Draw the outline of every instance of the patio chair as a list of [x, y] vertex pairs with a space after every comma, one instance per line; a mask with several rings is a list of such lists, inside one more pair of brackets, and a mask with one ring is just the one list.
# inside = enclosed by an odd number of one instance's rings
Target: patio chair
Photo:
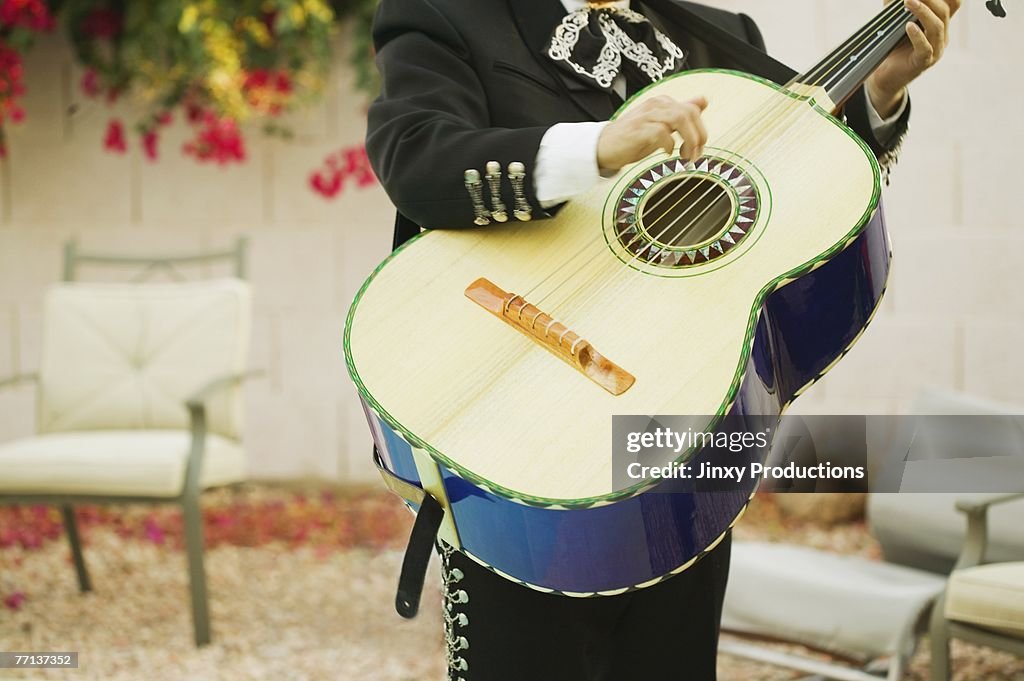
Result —
[[[814, 674], [814, 678], [861, 681], [883, 677], [893, 681], [901, 678], [922, 635], [928, 632], [929, 618], [945, 610], [947, 619], [977, 621], [975, 615], [957, 615], [962, 598], [951, 605], [935, 605], [946, 583], [945, 579], [963, 542], [964, 533], [954, 505], [978, 503], [968, 494], [901, 493], [869, 495], [868, 510], [872, 535], [881, 543], [886, 562], [864, 560], [786, 544], [735, 543], [723, 617], [723, 630], [751, 637], [794, 643], [826, 652], [847, 664], [822, 662], [741, 641], [723, 640], [721, 651]], [[1007, 455], [1020, 441], [1013, 432], [1005, 439], [963, 431], [947, 452], [930, 452], [934, 460], [965, 461], [973, 469], [1004, 471], [1021, 460]], [[1007, 416], [1021, 413], [1019, 409], [960, 394], [935, 391], [923, 393], [915, 400], [914, 411], [919, 414], [961, 414], [981, 416], [976, 427], [1007, 426]], [[1024, 530], [1020, 522], [1024, 498], [1006, 499], [993, 521], [994, 539], [987, 547], [1002, 560], [1024, 558]], [[989, 574], [969, 572], [950, 581], [948, 602], [959, 596], [967, 579], [1005, 580], [1012, 568], [994, 566]], [[968, 636], [964, 621], [954, 622], [947, 629], [953, 634]], [[979, 540], [968, 538], [968, 545], [976, 546]], [[976, 641], [987, 635], [973, 632]], [[988, 450], [978, 450], [983, 439]], [[1024, 580], [1018, 567], [1015, 578]], [[966, 612], [977, 613], [971, 605]]]
[[[867, 511], [871, 534], [879, 541], [886, 561], [946, 575], [953, 569], [965, 540], [965, 525], [956, 508], [956, 502], [973, 495], [961, 493], [916, 492], [910, 493], [869, 495]], [[1024, 406], [999, 402], [957, 392], [932, 390], [922, 393], [914, 402], [914, 412], [918, 414], [972, 416], [970, 420], [959, 418], [952, 424], [959, 430], [947, 445], [953, 456], [967, 457], [954, 462], [970, 466], [970, 474], [988, 468], [1010, 480], [1024, 479], [1024, 461], [1019, 450]], [[994, 562], [1024, 561], [1024, 499], [997, 505], [988, 514], [987, 557]], [[1008, 427], [1015, 427], [1017, 432], [1002, 432]]]
[[735, 541], [722, 620], [722, 632], [771, 641], [793, 643], [824, 653], [840, 661], [827, 662], [739, 640], [723, 639], [719, 647], [722, 652], [811, 674], [815, 677], [847, 681], [901, 680], [922, 634], [927, 631], [928, 614], [944, 583], [942, 577], [920, 570], [793, 545]]
[[[240, 442], [242, 407], [241, 383], [248, 377], [247, 360], [251, 320], [250, 286], [241, 279], [245, 273], [245, 242], [241, 239], [232, 250], [174, 257], [121, 257], [80, 252], [73, 242], [65, 247], [64, 282], [51, 285], [44, 299], [42, 354], [38, 374], [0, 380], [0, 388], [27, 380], [36, 381], [36, 435], [0, 445], [0, 504], [50, 503], [61, 508], [81, 592], [92, 590], [74, 514], [74, 504], [138, 502], [178, 504], [182, 507], [195, 643], [202, 646], [210, 641], [199, 494], [205, 488], [239, 482], [246, 478], [246, 458]], [[214, 264], [218, 261], [232, 263], [235, 277], [203, 281], [88, 283], [74, 281], [82, 264], [136, 267], [142, 280], [161, 270], [180, 280], [181, 266]]]
[[987, 521], [990, 508], [1024, 499], [1024, 494], [1008, 494], [958, 502], [957, 509], [967, 515], [967, 534], [959, 560], [948, 581], [945, 592], [934, 609], [931, 625], [931, 681], [950, 681], [949, 640], [955, 638], [1013, 653], [1024, 658], [1024, 562], [985, 564], [988, 541]]

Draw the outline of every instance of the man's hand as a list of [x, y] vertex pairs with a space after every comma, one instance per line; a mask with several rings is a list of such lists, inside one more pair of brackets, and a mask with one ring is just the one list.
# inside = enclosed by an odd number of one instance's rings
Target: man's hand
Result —
[[611, 122], [604, 128], [598, 141], [597, 159], [599, 167], [603, 172], [620, 170], [624, 166], [642, 159], [659, 149], [671, 153], [677, 144], [672, 133], [678, 133], [684, 142], [683, 154], [692, 161], [701, 158], [708, 136], [700, 116], [709, 104], [703, 96], [687, 101], [678, 101], [668, 96], [656, 96], [642, 103], [626, 115]]
[[949, 41], [949, 26], [951, 18], [960, 8], [962, 0], [896, 0], [904, 2], [908, 10], [914, 14], [920, 24], [910, 22], [905, 29], [911, 43], [901, 44], [879, 67], [867, 81], [867, 91], [876, 110], [882, 118], [887, 118], [895, 112], [903, 99], [906, 86], [938, 61], [942, 56]]

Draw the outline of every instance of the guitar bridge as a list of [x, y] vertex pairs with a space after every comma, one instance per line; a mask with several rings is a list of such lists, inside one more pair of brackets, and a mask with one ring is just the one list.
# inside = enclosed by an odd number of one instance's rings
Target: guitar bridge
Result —
[[503, 290], [485, 278], [481, 278], [472, 283], [465, 291], [466, 297], [526, 335], [612, 394], [617, 396], [626, 392], [635, 383], [635, 377], [602, 355], [587, 341], [518, 295]]

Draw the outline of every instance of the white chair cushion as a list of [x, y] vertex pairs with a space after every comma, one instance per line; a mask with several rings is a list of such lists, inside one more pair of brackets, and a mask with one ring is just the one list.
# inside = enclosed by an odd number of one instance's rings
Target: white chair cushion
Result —
[[946, 617], [951, 620], [967, 623], [1019, 637], [1024, 639], [1024, 562], [985, 565], [956, 571], [950, 576], [946, 597]]
[[[51, 285], [46, 297], [40, 370], [38, 431], [42, 432], [131, 429], [187, 429], [188, 416], [183, 404], [193, 393], [218, 377], [240, 373], [246, 369], [251, 320], [250, 288], [245, 282], [233, 279], [190, 282], [143, 284], [67, 283]], [[240, 389], [232, 387], [212, 397], [206, 420], [211, 431], [230, 437], [239, 436], [241, 411]]]
[[[151, 431], [89, 431], [47, 434], [0, 444], [0, 494], [68, 494], [172, 497], [181, 494], [192, 437], [188, 431], [155, 430]], [[208, 433], [200, 480], [202, 488], [240, 481], [246, 477], [246, 464], [243, 450], [237, 442]]]
[[723, 629], [804, 644], [866, 661], [888, 654], [905, 652], [897, 649], [901, 640], [906, 641], [916, 622], [943, 588], [944, 579], [929, 573], [857, 557], [840, 555], [795, 545], [738, 541], [733, 544], [730, 572], [722, 619]]

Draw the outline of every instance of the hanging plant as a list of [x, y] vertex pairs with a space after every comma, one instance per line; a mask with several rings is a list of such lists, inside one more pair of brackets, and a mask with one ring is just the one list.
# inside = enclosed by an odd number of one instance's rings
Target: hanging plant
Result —
[[0, 159], [6, 156], [4, 129], [6, 123], [20, 123], [25, 116], [19, 101], [25, 91], [23, 80], [22, 54], [30, 48], [36, 34], [52, 30], [55, 22], [46, 4], [40, 0], [0, 0]]
[[333, 0], [332, 6], [339, 17], [351, 18], [352, 22], [352, 44], [349, 58], [356, 75], [356, 87], [372, 98], [379, 93], [380, 86], [379, 75], [375, 63], [375, 53], [372, 41], [372, 24], [379, 0]]
[[[17, 100], [25, 90], [21, 80], [21, 55], [30, 47], [32, 34], [53, 28], [55, 14], [66, 28], [74, 51], [84, 70], [78, 86], [85, 97], [112, 103], [129, 96], [143, 111], [134, 121], [109, 120], [102, 142], [108, 152], [123, 153], [136, 143], [150, 161], [159, 158], [161, 130], [177, 116], [192, 128], [191, 138], [183, 144], [181, 152], [201, 162], [224, 164], [244, 162], [247, 155], [242, 125], [257, 120], [267, 134], [289, 137], [291, 132], [277, 120], [282, 115], [317, 100], [330, 74], [330, 40], [340, 17], [354, 21], [350, 60], [356, 72], [357, 87], [372, 97], [380, 87], [374, 64], [370, 28], [378, 0], [49, 0], [0, 0], [0, 155], [4, 121], [19, 122], [25, 115]], [[339, 195], [350, 177], [359, 188], [375, 182], [362, 146], [346, 148], [325, 158], [325, 167], [311, 176], [310, 188], [327, 198]]]
[[[264, 120], [266, 132], [274, 133], [282, 128], [271, 121], [278, 116], [315, 100], [324, 88], [330, 64], [330, 38], [336, 18], [332, 7], [322, 0], [64, 0], [58, 4], [77, 57], [86, 70], [80, 84], [83, 95], [113, 101], [128, 93], [141, 103], [144, 112], [132, 126], [148, 159], [158, 157], [160, 129], [177, 113], [193, 128], [193, 138], [184, 145], [182, 152], [198, 160], [224, 164], [246, 160], [246, 149], [240, 125], [251, 120]], [[122, 152], [128, 147], [122, 122], [110, 121], [104, 145], [111, 151]]]

